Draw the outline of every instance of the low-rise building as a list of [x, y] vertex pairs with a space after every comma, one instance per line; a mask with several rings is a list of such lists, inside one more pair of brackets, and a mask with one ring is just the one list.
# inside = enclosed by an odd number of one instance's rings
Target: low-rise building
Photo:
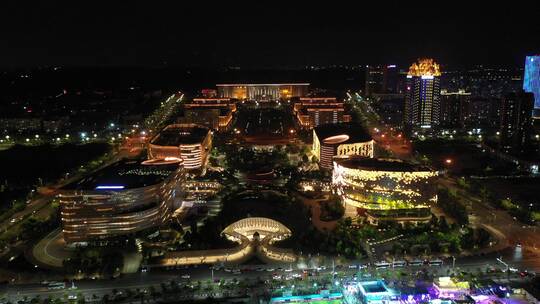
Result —
[[338, 102], [335, 97], [305, 97], [299, 99], [299, 101], [294, 104], [293, 109], [299, 124], [302, 128], [311, 129], [320, 125], [329, 124], [334, 124], [346, 122], [351, 122], [351, 116], [345, 113], [344, 102]]
[[208, 128], [195, 124], [173, 124], [167, 126], [158, 133], [150, 142], [148, 146], [148, 155], [149, 159], [157, 159], [178, 158], [183, 160], [184, 166], [187, 170], [196, 169], [204, 169], [210, 151], [212, 146], [212, 132]]
[[180, 123], [189, 123], [201, 125], [217, 131], [223, 131], [228, 129], [233, 119], [233, 115], [237, 109], [235, 101], [229, 98], [196, 98], [191, 101], [183, 104], [184, 116], [178, 119]]

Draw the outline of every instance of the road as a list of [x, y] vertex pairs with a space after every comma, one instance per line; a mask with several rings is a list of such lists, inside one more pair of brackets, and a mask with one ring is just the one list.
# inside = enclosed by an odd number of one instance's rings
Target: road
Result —
[[[447, 177], [442, 177], [439, 183], [455, 191], [459, 197], [470, 204], [472, 216], [472, 224], [479, 226], [483, 226], [495, 236], [499, 235], [503, 236], [502, 242], [505, 242], [506, 247], [510, 246], [510, 253], [504, 257], [516, 263], [522, 264], [524, 268], [540, 270], [540, 236], [538, 232], [538, 227], [525, 225], [516, 220], [504, 210], [495, 209], [486, 202], [484, 202], [479, 198], [463, 190], [456, 184], [455, 180]], [[515, 247], [520, 244], [521, 248]], [[525, 262], [520, 262], [521, 258]]]
[[[141, 289], [147, 289], [152, 285], [159, 291], [161, 283], [170, 284], [172, 279], [178, 282], [197, 281], [221, 280], [244, 279], [254, 281], [270, 279], [275, 276], [291, 276], [295, 274], [302, 275], [303, 270], [295, 269], [291, 271], [286, 271], [291, 265], [281, 265], [284, 269], [280, 269], [265, 265], [266, 269], [255, 266], [241, 266], [252, 269], [244, 271], [240, 274], [234, 274], [230, 271], [220, 270], [213, 271], [207, 266], [201, 266], [184, 269], [164, 270], [150, 270], [149, 272], [126, 275], [120, 278], [108, 280], [92, 280], [78, 281], [74, 283], [75, 289], [50, 290], [44, 285], [38, 283], [32, 284], [21, 284], [4, 286], [1, 291], [6, 299], [17, 300], [26, 297], [31, 298], [39, 295], [43, 298], [50, 296], [55, 297], [61, 297], [65, 294], [76, 294], [81, 293], [89, 298], [94, 294], [101, 299], [105, 294], [112, 294], [112, 290]], [[435, 276], [443, 276], [454, 271], [463, 271], [475, 273], [481, 268], [484, 272], [488, 266], [504, 270], [505, 266], [497, 262], [496, 255], [473, 258], [465, 258], [457, 259], [453, 268], [451, 259], [445, 261], [444, 266], [410, 266], [398, 269], [401, 271], [413, 275], [420, 270], [425, 269]], [[359, 272], [355, 269], [350, 269], [349, 265], [338, 265], [338, 277], [349, 277]], [[319, 271], [311, 270], [314, 275], [332, 275], [332, 265], [328, 264], [326, 268]], [[518, 265], [527, 265], [533, 258], [520, 259], [520, 264], [510, 262], [512, 267], [521, 267]], [[373, 267], [369, 267], [367, 271], [375, 276], [380, 272]], [[501, 277], [500, 271], [499, 274], [485, 274], [493, 279]], [[190, 279], [182, 278], [183, 275], [189, 275]], [[535, 271], [540, 271], [537, 267]]]

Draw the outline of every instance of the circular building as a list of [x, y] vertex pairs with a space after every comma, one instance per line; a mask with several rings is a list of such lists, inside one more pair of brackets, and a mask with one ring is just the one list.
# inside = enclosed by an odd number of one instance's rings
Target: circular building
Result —
[[363, 127], [357, 124], [351, 123], [341, 123], [339, 124], [327, 124], [316, 127], [313, 131], [313, 144], [312, 151], [318, 159], [321, 168], [332, 169], [333, 156], [355, 155], [372, 158], [374, 149], [374, 141]]
[[86, 243], [90, 242], [106, 244], [110, 238], [131, 234], [151, 228], [160, 226], [170, 218], [174, 210], [183, 201], [185, 174], [182, 161], [167, 165], [142, 165], [137, 162], [128, 163], [122, 162], [117, 163], [96, 172], [90, 176], [60, 190], [59, 198], [61, 210], [62, 230], [66, 243]]
[[429, 220], [431, 215], [429, 209], [430, 203], [435, 202], [437, 197], [435, 181], [437, 173], [429, 168], [394, 159], [380, 159], [349, 156], [334, 158], [333, 179], [333, 185], [341, 196], [346, 205], [356, 207], [359, 214], [365, 215], [369, 222], [375, 224], [383, 220], [396, 220], [402, 222], [410, 221], [417, 222]]

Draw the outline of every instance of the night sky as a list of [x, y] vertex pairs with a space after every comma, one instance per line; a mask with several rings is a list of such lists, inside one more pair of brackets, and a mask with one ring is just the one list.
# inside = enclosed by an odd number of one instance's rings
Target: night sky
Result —
[[525, 54], [540, 54], [540, 9], [538, 4], [527, 4], [519, 1], [505, 2], [504, 7], [494, 7], [499, 2], [491, 1], [483, 7], [471, 7], [472, 0], [467, 2], [447, 1], [433, 1], [414, 7], [395, 4], [413, 1], [385, 2], [378, 7], [368, 6], [360, 1], [354, 6], [345, 5], [353, 1], [334, 1], [317, 4], [313, 1], [303, 4], [291, 4], [294, 2], [262, 1], [239, 2], [221, 1], [217, 4], [207, 3], [187, 7], [183, 2], [146, 1], [136, 5], [128, 1], [86, 1], [84, 5], [80, 1], [60, 2], [50, 1], [18, 2], [12, 5], [0, 3], [0, 67], [22, 67], [64, 65], [86, 66], [91, 65], [160, 65], [270, 67], [340, 64], [392, 63], [407, 64], [419, 57], [430, 56], [443, 64], [454, 65], [482, 64], [520, 65]]

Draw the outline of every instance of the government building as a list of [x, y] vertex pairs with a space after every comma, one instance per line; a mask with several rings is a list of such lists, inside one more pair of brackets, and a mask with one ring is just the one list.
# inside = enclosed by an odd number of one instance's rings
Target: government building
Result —
[[217, 84], [218, 96], [222, 98], [231, 98], [241, 100], [254, 100], [263, 101], [286, 100], [295, 97], [302, 97], [307, 95], [309, 87], [309, 83], [284, 83], [262, 84], [253, 84], [245, 83], [243, 84], [239, 83], [237, 84]]

